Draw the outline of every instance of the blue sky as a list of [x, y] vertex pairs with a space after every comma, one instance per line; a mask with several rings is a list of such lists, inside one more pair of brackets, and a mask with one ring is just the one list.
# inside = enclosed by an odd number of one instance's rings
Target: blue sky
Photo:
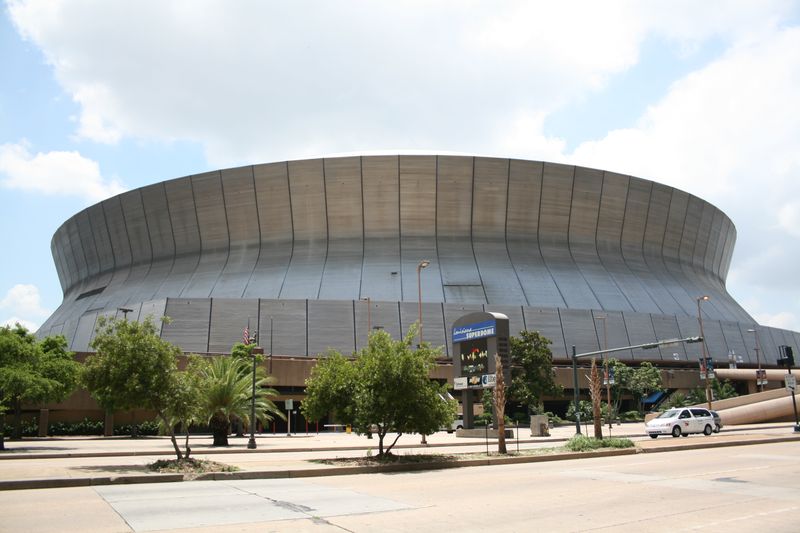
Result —
[[61, 302], [61, 292], [48, 246], [53, 232], [68, 216], [112, 194], [170, 178], [228, 166], [334, 154], [400, 150], [445, 151], [568, 162], [628, 173], [682, 188], [719, 206], [737, 224], [738, 240], [727, 288], [760, 323], [800, 330], [800, 291], [796, 274], [800, 245], [800, 6], [792, 1], [471, 2], [437, 1], [393, 3], [362, 2], [166, 2], [5, 1], [0, 19], [0, 217], [0, 247], [7, 253], [0, 265], [0, 323], [19, 321], [35, 329]]

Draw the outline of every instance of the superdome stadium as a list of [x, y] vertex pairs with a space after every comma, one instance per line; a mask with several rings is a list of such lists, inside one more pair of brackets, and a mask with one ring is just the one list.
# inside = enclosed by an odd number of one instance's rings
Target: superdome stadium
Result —
[[[383, 328], [397, 338], [418, 320], [421, 306], [424, 340], [451, 351], [450, 330], [456, 318], [476, 310], [507, 314], [512, 334], [524, 329], [537, 330], [552, 340], [555, 360], [566, 360], [573, 344], [579, 352], [698, 335], [700, 312], [709, 356], [723, 365], [733, 356], [744, 366], [756, 364], [754, 329], [758, 336], [761, 364], [776, 365], [779, 345], [798, 346], [799, 333], [759, 325], [727, 292], [725, 284], [737, 233], [731, 220], [715, 206], [686, 192], [651, 181], [607, 171], [545, 162], [465, 156], [396, 155], [316, 159], [255, 165], [188, 176], [129, 191], [89, 207], [66, 221], [55, 233], [51, 247], [65, 299], [38, 334], [65, 334], [73, 351], [88, 352], [98, 316], [171, 317], [160, 335], [190, 353], [227, 353], [246, 327], [260, 332], [260, 344], [277, 356], [309, 360], [331, 348], [348, 354], [363, 347], [370, 328]], [[620, 358], [697, 368], [700, 344], [677, 345], [650, 350], [631, 350], [615, 355]]]

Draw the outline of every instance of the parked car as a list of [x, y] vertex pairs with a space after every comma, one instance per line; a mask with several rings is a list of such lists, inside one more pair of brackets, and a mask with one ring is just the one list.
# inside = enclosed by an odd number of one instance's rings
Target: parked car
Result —
[[646, 432], [652, 438], [656, 438], [660, 435], [672, 435], [673, 437], [686, 436], [693, 433], [702, 433], [706, 435], [711, 435], [715, 427], [714, 417], [709, 410], [700, 408], [679, 408], [666, 411], [650, 421], [646, 423]]
[[719, 433], [721, 430], [723, 426], [722, 421], [721, 423], [721, 418], [717, 411], [710, 411], [710, 412], [714, 420], [715, 426], [713, 430], [715, 433]]
[[459, 429], [463, 429], [464, 425], [463, 418], [459, 417], [454, 420], [449, 428], [445, 428], [448, 433], [452, 433], [457, 430]]

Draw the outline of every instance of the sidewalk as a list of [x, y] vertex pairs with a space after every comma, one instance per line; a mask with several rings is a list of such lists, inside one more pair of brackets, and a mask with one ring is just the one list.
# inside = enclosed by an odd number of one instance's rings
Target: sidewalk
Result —
[[[6, 441], [6, 452], [0, 452], [0, 490], [127, 483], [183, 481], [183, 474], [155, 474], [148, 471], [147, 464], [175, 456], [168, 437], [150, 437], [132, 439], [128, 437], [96, 438], [63, 437]], [[351, 474], [378, 471], [431, 468], [431, 465], [395, 465], [388, 467], [339, 467], [309, 461], [315, 459], [354, 457], [377, 454], [378, 441], [354, 434], [340, 433], [285, 435], [257, 435], [257, 450], [247, 450], [247, 437], [231, 437], [228, 448], [212, 448], [210, 436], [196, 436], [189, 439], [193, 457], [212, 460], [236, 467], [241, 471], [228, 474], [205, 474], [204, 479], [262, 477], [290, 477]], [[611, 436], [631, 438], [636, 441], [636, 449], [614, 450], [602, 454], [672, 451], [720, 446], [742, 445], [800, 439], [800, 434], [792, 433], [793, 424], [758, 424], [725, 428], [721, 433], [710, 436], [696, 435], [678, 439], [667, 437], [652, 439], [644, 437], [644, 423], [631, 423], [612, 427]], [[421, 445], [419, 435], [402, 435], [393, 450], [396, 454], [425, 454], [486, 453], [486, 438], [461, 438], [444, 431], [427, 437], [428, 445]], [[519, 440], [507, 439], [508, 451], [560, 446], [575, 434], [575, 426], [562, 426], [551, 429], [551, 437], [531, 437], [528, 428], [520, 428]], [[540, 456], [493, 457], [468, 463], [459, 462], [457, 466], [543, 460], [574, 459], [588, 454], [557, 453]], [[489, 452], [497, 452], [496, 439], [488, 439]], [[387, 435], [384, 445], [388, 447], [396, 435]], [[608, 437], [608, 427], [603, 427], [604, 435]], [[590, 425], [588, 435], [594, 434]]]

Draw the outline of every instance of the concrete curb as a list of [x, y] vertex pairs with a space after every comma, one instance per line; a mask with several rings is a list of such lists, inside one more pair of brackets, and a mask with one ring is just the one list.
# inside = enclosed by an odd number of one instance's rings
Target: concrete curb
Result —
[[745, 441], [720, 441], [716, 442], [700, 441], [694, 443], [667, 445], [663, 447], [645, 448], [640, 449], [640, 453], [657, 453], [673, 451], [682, 451], [700, 449], [721, 448], [725, 447], [742, 446], [795, 441], [800, 440], [800, 435], [795, 436], [777, 436]]
[[233, 480], [298, 478], [424, 471], [484, 466], [546, 462], [630, 455], [641, 453], [657, 453], [787, 442], [800, 440], [799, 436], [766, 437], [762, 439], [719, 442], [699, 441], [685, 444], [667, 445], [651, 448], [633, 448], [604, 450], [585, 452], [568, 452], [529, 456], [493, 457], [460, 461], [364, 466], [325, 467], [318, 468], [279, 470], [227, 472], [212, 472], [198, 475], [184, 474], [152, 474], [73, 478], [59, 478], [0, 481], [0, 491], [129, 484], [178, 482], [199, 480]]
[[93, 486], [131, 484], [181, 482], [185, 480], [183, 474], [145, 474], [141, 475], [108, 476], [80, 478], [55, 478], [0, 481], [0, 491], [9, 490], [18, 490]]

